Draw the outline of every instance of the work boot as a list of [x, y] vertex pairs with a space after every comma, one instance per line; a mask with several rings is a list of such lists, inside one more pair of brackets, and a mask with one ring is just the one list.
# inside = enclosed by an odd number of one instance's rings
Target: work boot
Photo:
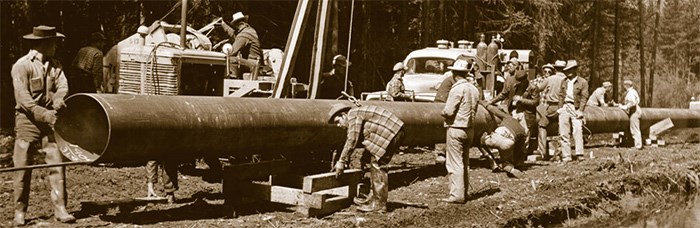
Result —
[[374, 196], [373, 191], [370, 191], [370, 193], [366, 195], [364, 196], [366, 197], [355, 197], [353, 200], [354, 203], [359, 206], [367, 204]]
[[379, 212], [381, 213], [386, 212], [386, 203], [388, 199], [388, 174], [382, 170], [380, 168], [378, 164], [373, 161], [370, 168], [370, 177], [372, 185], [372, 191], [373, 197], [365, 204], [358, 207], [358, 210], [365, 212]]
[[[32, 170], [19, 170], [14, 172], [13, 183], [13, 198], [15, 213], [15, 223], [18, 225], [23, 225], [26, 223], [25, 219], [29, 198], [30, 183]], [[29, 152], [30, 144], [28, 141], [21, 139], [17, 139], [15, 142], [13, 154], [13, 159], [14, 167], [23, 167], [31, 164], [31, 160], [27, 159]]]
[[56, 220], [63, 223], [72, 223], [77, 219], [69, 213], [66, 208], [66, 197], [65, 184], [64, 180], [65, 176], [64, 173], [65, 167], [52, 167], [49, 176], [49, 182], [51, 186], [51, 194], [50, 194], [52, 202], [54, 205], [54, 215]]
[[22, 226], [26, 224], [25, 217], [25, 212], [20, 210], [16, 210], [15, 212], [15, 216], [14, 221], [15, 225], [20, 226]]
[[511, 177], [518, 178], [518, 179], [523, 177], [523, 172], [515, 168], [511, 165], [507, 165], [503, 170], [508, 173], [509, 176]]
[[174, 197], [174, 193], [167, 193], [166, 196], [167, 202], [170, 204], [174, 204], [176, 200], [175, 195]]

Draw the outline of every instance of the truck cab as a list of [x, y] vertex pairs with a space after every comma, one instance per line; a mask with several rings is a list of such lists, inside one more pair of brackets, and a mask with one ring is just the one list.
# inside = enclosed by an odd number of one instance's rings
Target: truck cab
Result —
[[[458, 47], [453, 47], [453, 43], [445, 40], [439, 40], [436, 47], [428, 47], [410, 52], [402, 62], [407, 69], [403, 81], [407, 94], [413, 94], [413, 101], [418, 102], [433, 102], [438, 88], [443, 80], [447, 77], [449, 69], [446, 67], [452, 66], [457, 59], [461, 59], [469, 61], [476, 61], [477, 51], [472, 47], [473, 42], [462, 40], [458, 41]], [[527, 66], [529, 60], [530, 50], [521, 50], [499, 49], [500, 61], [505, 62], [512, 56], [517, 58]], [[391, 98], [386, 91], [376, 91], [378, 92], [362, 93], [362, 100], [380, 100], [389, 101]]]

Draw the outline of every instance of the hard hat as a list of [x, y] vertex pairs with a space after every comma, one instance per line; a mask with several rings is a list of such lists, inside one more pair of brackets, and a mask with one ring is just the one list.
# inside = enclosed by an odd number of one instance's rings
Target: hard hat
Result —
[[232, 20], [231, 22], [232, 24], [240, 20], [248, 21], [246, 20], [248, 20], [248, 16], [243, 15], [243, 13], [241, 12], [237, 12], [232, 15]]
[[399, 62], [395, 64], [393, 68], [393, 72], [394, 71], [404, 70], [405, 68], [405, 67], [402, 62]]
[[335, 55], [333, 59], [333, 65], [339, 64], [345, 66], [350, 66], [351, 64], [351, 62], [347, 61], [347, 58], [345, 56], [341, 55]]
[[228, 54], [232, 49], [232, 45], [228, 43], [227, 43], [225, 44], [224, 44], [222, 48], [222, 52], [225, 54]]
[[623, 81], [623, 84], [626, 85], [632, 86], [633, 84], [633, 82], [631, 80], [627, 79]]
[[554, 68], [559, 69], [559, 70], [564, 68], [566, 65], [566, 61], [560, 60], [556, 60], [554, 64]]
[[554, 66], [553, 65], [548, 63], [548, 64], [543, 65], [542, 68], [543, 70], [548, 68], [552, 70], [554, 70]]
[[142, 25], [138, 27], [137, 32], [137, 33], [142, 35], [144, 36], [148, 34], [148, 29], [149, 31], [148, 27]]
[[469, 65], [467, 61], [463, 60], [458, 60], [454, 62], [453, 66], [448, 67], [448, 69], [455, 71], [469, 71]]
[[518, 58], [514, 57], [510, 59], [509, 62], [514, 64], [517, 65], [519, 63]]
[[612, 85], [612, 83], [608, 81], [606, 81], [601, 84], [605, 87], [611, 87]]
[[341, 112], [346, 111], [352, 108], [351, 104], [347, 103], [335, 103], [337, 104], [333, 104], [329, 112], [329, 118], [328, 123], [333, 123], [334, 119], [334, 117], [340, 113]]
[[571, 60], [567, 61], [566, 65], [563, 70], [563, 71], [567, 71], [575, 69], [578, 67], [577, 61], [575, 60]]

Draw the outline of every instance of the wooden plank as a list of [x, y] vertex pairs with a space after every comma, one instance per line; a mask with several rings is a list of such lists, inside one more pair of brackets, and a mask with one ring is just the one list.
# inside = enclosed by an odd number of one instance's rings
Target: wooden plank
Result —
[[330, 198], [325, 201], [322, 208], [317, 208], [299, 207], [295, 210], [301, 213], [307, 217], [320, 217], [331, 214], [349, 207], [352, 202], [350, 198], [345, 197], [341, 196]]
[[283, 203], [283, 204], [304, 206], [311, 208], [321, 209], [328, 195], [320, 194], [308, 194], [303, 191], [299, 189], [285, 187], [279, 186], [272, 186], [270, 196], [270, 202]]
[[335, 173], [332, 172], [313, 175], [308, 176], [304, 177], [303, 184], [303, 191], [307, 193], [317, 192], [318, 191], [345, 186], [352, 184], [356, 185], [360, 180], [362, 176], [362, 171], [359, 169], [348, 169], [350, 170], [345, 170], [343, 174], [337, 178], [335, 177]]
[[675, 126], [670, 118], [667, 118], [663, 120], [653, 124], [654, 125], [650, 126], [649, 133], [650, 136], [657, 136], [661, 134], [667, 130]]

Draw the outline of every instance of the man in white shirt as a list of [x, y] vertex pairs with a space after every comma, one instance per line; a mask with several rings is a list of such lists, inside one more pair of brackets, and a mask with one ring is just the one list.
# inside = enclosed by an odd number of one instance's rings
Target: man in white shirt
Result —
[[642, 149], [642, 142], [640, 126], [641, 109], [639, 105], [640, 101], [640, 98], [637, 91], [633, 87], [633, 82], [630, 80], [624, 80], [623, 86], [626, 90], [626, 94], [623, 103], [618, 106], [622, 109], [629, 115], [630, 125], [630, 132], [633, 137], [635, 147], [638, 151]]

